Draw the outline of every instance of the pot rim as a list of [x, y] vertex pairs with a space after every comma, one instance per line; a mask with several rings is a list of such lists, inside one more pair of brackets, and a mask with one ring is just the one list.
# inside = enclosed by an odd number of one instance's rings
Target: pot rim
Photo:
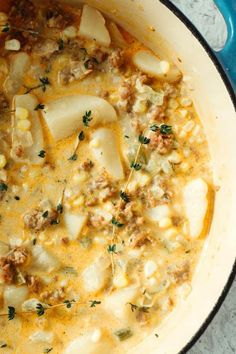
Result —
[[[174, 15], [178, 17], [181, 22], [190, 30], [193, 35], [200, 43], [211, 60], [215, 66], [223, 81], [230, 97], [232, 101], [236, 113], [236, 95], [229, 79], [215, 52], [213, 50], [199, 31], [187, 17], [172, 3], [168, 0], [159, 0], [162, 4], [168, 8]], [[236, 276], [236, 255], [234, 264], [230, 273], [227, 281], [222, 291], [222, 292], [214, 306], [196, 333], [178, 354], [186, 354], [194, 345], [200, 338], [206, 330], [220, 309], [228, 294]]]

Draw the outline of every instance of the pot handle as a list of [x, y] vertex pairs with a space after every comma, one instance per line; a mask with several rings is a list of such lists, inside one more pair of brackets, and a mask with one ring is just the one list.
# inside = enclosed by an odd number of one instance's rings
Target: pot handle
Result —
[[217, 5], [223, 16], [227, 25], [228, 35], [226, 43], [224, 47], [221, 51], [215, 52], [216, 55], [225, 69], [227, 75], [233, 87], [235, 94], [236, 92], [236, 0], [214, 0], [216, 5]]

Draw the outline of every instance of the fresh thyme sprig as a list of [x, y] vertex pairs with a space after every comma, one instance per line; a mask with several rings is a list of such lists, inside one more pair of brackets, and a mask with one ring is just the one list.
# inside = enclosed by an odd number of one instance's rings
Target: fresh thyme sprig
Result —
[[70, 309], [75, 305], [87, 305], [90, 307], [95, 307], [100, 304], [101, 304], [101, 301], [97, 300], [91, 300], [87, 302], [78, 302], [74, 299], [71, 300], [65, 300], [61, 303], [54, 305], [38, 303], [35, 308], [35, 309], [28, 311], [16, 311], [15, 307], [11, 306], [8, 306], [8, 310], [7, 313], [2, 313], [1, 312], [0, 317], [7, 317], [9, 321], [13, 321], [17, 314], [18, 315], [31, 314], [35, 314], [39, 317], [43, 316], [46, 312], [57, 308], [65, 308]]
[[7, 33], [11, 31], [12, 29], [17, 31], [20, 32], [26, 32], [36, 36], [40, 35], [40, 33], [31, 29], [20, 28], [18, 27], [13, 26], [8, 23], [7, 23], [3, 25], [0, 25], [1, 28], [3, 33]]
[[29, 88], [27, 88], [27, 91], [23, 94], [27, 94], [36, 89], [41, 88], [42, 88], [42, 91], [45, 92], [47, 88], [47, 86], [51, 85], [50, 84], [50, 82], [48, 78], [49, 77], [43, 77], [39, 78], [40, 83], [37, 85], [33, 87]]

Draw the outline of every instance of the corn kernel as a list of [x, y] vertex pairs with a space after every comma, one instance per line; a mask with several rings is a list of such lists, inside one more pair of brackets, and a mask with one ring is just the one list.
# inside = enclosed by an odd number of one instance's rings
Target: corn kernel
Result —
[[31, 125], [31, 124], [30, 120], [26, 119], [18, 121], [17, 126], [17, 128], [23, 131], [28, 131], [30, 129]]
[[17, 107], [15, 113], [15, 115], [17, 119], [21, 119], [23, 120], [28, 118], [29, 117], [29, 113], [28, 110], [22, 107]]
[[173, 228], [168, 229], [165, 234], [165, 235], [167, 238], [171, 238], [175, 237], [178, 233], [176, 228], [172, 227]]
[[7, 162], [5, 156], [2, 154], [0, 154], [0, 169], [4, 168]]
[[16, 51], [20, 50], [21, 46], [21, 42], [20, 44], [19, 40], [15, 39], [13, 39], [5, 41], [5, 49], [8, 50]]
[[125, 273], [121, 273], [117, 275], [116, 275], [114, 279], [113, 278], [113, 283], [116, 288], [122, 288], [127, 286], [128, 285], [128, 281], [127, 277]]
[[168, 228], [173, 225], [172, 224], [171, 218], [167, 217], [164, 218], [159, 221], [159, 227], [164, 229], [167, 228]]
[[173, 151], [168, 158], [168, 161], [174, 164], [179, 164], [182, 160], [181, 156], [178, 152], [174, 151]]

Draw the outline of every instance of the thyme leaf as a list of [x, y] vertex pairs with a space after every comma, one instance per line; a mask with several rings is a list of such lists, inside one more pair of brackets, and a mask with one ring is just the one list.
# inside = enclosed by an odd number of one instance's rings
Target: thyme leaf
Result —
[[45, 105], [40, 103], [39, 104], [38, 103], [34, 109], [35, 111], [42, 110], [45, 108]]
[[81, 131], [78, 136], [79, 141], [83, 141], [85, 139], [85, 135], [83, 131]]
[[39, 157], [44, 158], [45, 158], [46, 153], [45, 150], [41, 150], [38, 155]]
[[150, 308], [145, 306], [139, 306], [131, 303], [127, 303], [130, 305], [132, 313], [133, 312], [137, 311], [141, 312], [148, 313]]
[[36, 312], [39, 317], [44, 315], [45, 311], [45, 310], [44, 306], [40, 303], [39, 302], [36, 306]]
[[137, 171], [141, 170], [142, 166], [142, 165], [133, 161], [132, 160], [130, 167], [136, 170]]
[[9, 190], [8, 189], [8, 186], [3, 182], [1, 182], [0, 185], [0, 192], [5, 191]]
[[88, 301], [90, 302], [90, 307], [92, 307], [92, 308], [97, 306], [97, 305], [101, 304], [101, 301], [93, 300]]
[[73, 299], [71, 300], [66, 300], [62, 302], [66, 305], [66, 308], [70, 309], [72, 307], [73, 303], [77, 302]]
[[127, 203], [130, 202], [130, 198], [128, 194], [126, 192], [122, 191], [120, 191], [120, 196], [123, 201]]
[[8, 320], [10, 321], [14, 319], [15, 317], [16, 311], [14, 307], [12, 306], [8, 306]]
[[114, 333], [115, 337], [116, 335], [120, 341], [123, 341], [131, 337], [133, 334], [130, 328], [125, 328], [117, 330]]
[[119, 222], [114, 216], [111, 221], [111, 222], [113, 225], [118, 227], [119, 228], [124, 226], [124, 224]]
[[44, 349], [44, 353], [46, 353], [46, 354], [52, 351], [53, 350], [52, 346], [51, 348], [46, 348]]
[[160, 127], [160, 132], [163, 134], [172, 134], [172, 126], [164, 124], [163, 123]]
[[62, 38], [58, 40], [58, 48], [59, 50], [63, 50], [64, 48], [64, 42]]
[[91, 122], [93, 118], [92, 119], [91, 113], [92, 115], [91, 109], [90, 111], [86, 111], [82, 119], [83, 119], [83, 122], [84, 126], [89, 127], [89, 122]]
[[142, 144], [146, 145], [150, 143], [150, 139], [142, 135], [140, 135], [139, 138], [139, 142]]
[[78, 156], [77, 155], [75, 152], [71, 157], [70, 156], [68, 160], [72, 161], [76, 161]]
[[113, 254], [117, 254], [116, 249], [116, 244], [111, 244], [113, 245], [108, 245], [107, 251], [109, 252], [107, 253]]
[[155, 124], [151, 126], [150, 125], [150, 130], [154, 132], [159, 130], [159, 127]]
[[3, 24], [2, 32], [5, 33], [9, 32], [10, 30], [10, 26], [7, 22], [4, 26]]
[[61, 203], [60, 202], [57, 206], [57, 212], [60, 214], [62, 214], [63, 210], [63, 207]]

